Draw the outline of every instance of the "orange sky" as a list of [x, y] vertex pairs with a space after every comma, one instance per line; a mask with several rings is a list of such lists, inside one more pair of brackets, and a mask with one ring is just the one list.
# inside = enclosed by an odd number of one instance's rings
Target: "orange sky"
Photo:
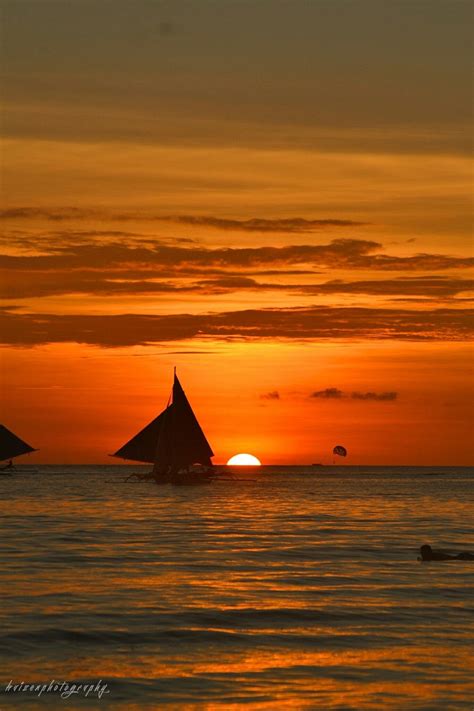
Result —
[[76, 4], [6, 2], [3, 201], [2, 312], [2, 422], [40, 450], [29, 459], [40, 462], [101, 462], [166, 405], [174, 364], [219, 461], [248, 450], [266, 463], [330, 461], [333, 444], [346, 444], [350, 463], [467, 464], [472, 462], [471, 282], [472, 178], [469, 147], [470, 101], [467, 3], [402, 3], [344, 2], [272, 3], [271, 19], [268, 4], [223, 2], [215, 14], [211, 4], [166, 3], [116, 2], [111, 23], [108, 2]]

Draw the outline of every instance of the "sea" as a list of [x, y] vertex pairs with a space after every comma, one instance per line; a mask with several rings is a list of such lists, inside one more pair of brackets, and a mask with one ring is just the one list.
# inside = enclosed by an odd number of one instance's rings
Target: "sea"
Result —
[[205, 486], [158, 486], [152, 482], [124, 481], [138, 466], [28, 466], [20, 467], [12, 477], [0, 477], [1, 506], [0, 559], [0, 708], [230, 711], [237, 709], [276, 711], [321, 709], [426, 710], [474, 709], [474, 561], [423, 562], [417, 560], [419, 545], [426, 543], [454, 551], [474, 550], [474, 470], [456, 467], [281, 467], [235, 468], [226, 472], [224, 479]]

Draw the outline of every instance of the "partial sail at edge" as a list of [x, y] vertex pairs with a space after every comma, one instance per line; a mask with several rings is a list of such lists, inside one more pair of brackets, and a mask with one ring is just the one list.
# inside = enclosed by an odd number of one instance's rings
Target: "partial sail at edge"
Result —
[[32, 452], [37, 450], [22, 440], [4, 426], [4, 425], [0, 425], [0, 461], [8, 460], [18, 456]]

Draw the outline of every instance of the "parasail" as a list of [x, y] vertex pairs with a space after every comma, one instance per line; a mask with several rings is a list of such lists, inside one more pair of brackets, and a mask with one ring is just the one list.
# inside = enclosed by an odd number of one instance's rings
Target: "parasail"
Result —
[[348, 456], [347, 455], [347, 451], [345, 447], [340, 445], [336, 445], [333, 450], [333, 454], [344, 457]]

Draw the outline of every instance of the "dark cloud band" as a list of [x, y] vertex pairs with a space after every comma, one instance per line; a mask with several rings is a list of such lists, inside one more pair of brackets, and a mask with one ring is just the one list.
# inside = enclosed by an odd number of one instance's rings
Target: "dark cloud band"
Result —
[[203, 314], [153, 315], [131, 314], [109, 315], [62, 315], [42, 313], [22, 313], [18, 308], [4, 309], [0, 312], [0, 342], [7, 345], [31, 346], [57, 342], [75, 342], [106, 347], [142, 345], [192, 339], [230, 340], [279, 339], [306, 340], [344, 339], [359, 340], [363, 339], [442, 341], [466, 341], [472, 338], [473, 328], [472, 311], [467, 309], [438, 309], [421, 311], [392, 309], [311, 307], [309, 308], [259, 309]]
[[[3, 269], [0, 273], [0, 297], [6, 299], [19, 299], [71, 294], [83, 294], [99, 296], [137, 296], [145, 294], [160, 294], [183, 293], [205, 295], [214, 295], [244, 291], [262, 291], [291, 292], [308, 296], [356, 294], [380, 297], [446, 299], [474, 290], [474, 281], [436, 275], [355, 281], [338, 280], [314, 282], [318, 277], [316, 271], [302, 271], [295, 274], [306, 277], [307, 283], [287, 283], [280, 281], [258, 281], [254, 277], [259, 274], [249, 270], [231, 271], [225, 268], [181, 267], [173, 270], [160, 266], [152, 268], [146, 266], [130, 268], [124, 266], [99, 270], [88, 268], [75, 269], [25, 270]], [[295, 275], [283, 269], [273, 272], [271, 276], [285, 277]], [[309, 282], [308, 276], [313, 276], [313, 283]], [[203, 274], [210, 278], [202, 279]]]
[[104, 269], [138, 267], [150, 269], [154, 267], [165, 267], [170, 270], [184, 267], [242, 269], [253, 269], [266, 266], [309, 265], [316, 267], [351, 269], [375, 269], [383, 271], [432, 271], [465, 268], [474, 265], [474, 258], [425, 253], [404, 257], [382, 253], [382, 245], [376, 241], [342, 238], [323, 244], [305, 244], [280, 247], [270, 246], [212, 249], [200, 246], [171, 246], [158, 243], [152, 245], [130, 246], [123, 242], [99, 243], [93, 241], [83, 244], [56, 244], [48, 254], [34, 255], [0, 255], [0, 266], [8, 269], [37, 270], [65, 270], [85, 268]]
[[40, 219], [57, 222], [95, 218], [126, 222], [131, 221], [166, 222], [188, 226], [207, 227], [226, 231], [231, 230], [254, 232], [273, 232], [304, 233], [326, 228], [362, 226], [368, 223], [346, 219], [327, 218], [323, 219], [311, 219], [299, 217], [289, 218], [254, 218], [243, 220], [218, 217], [210, 215], [163, 215], [140, 211], [130, 212], [119, 212], [111, 210], [100, 210], [92, 208], [76, 208], [72, 207], [56, 208], [24, 207], [16, 207], [0, 210], [0, 219], [19, 220]]

